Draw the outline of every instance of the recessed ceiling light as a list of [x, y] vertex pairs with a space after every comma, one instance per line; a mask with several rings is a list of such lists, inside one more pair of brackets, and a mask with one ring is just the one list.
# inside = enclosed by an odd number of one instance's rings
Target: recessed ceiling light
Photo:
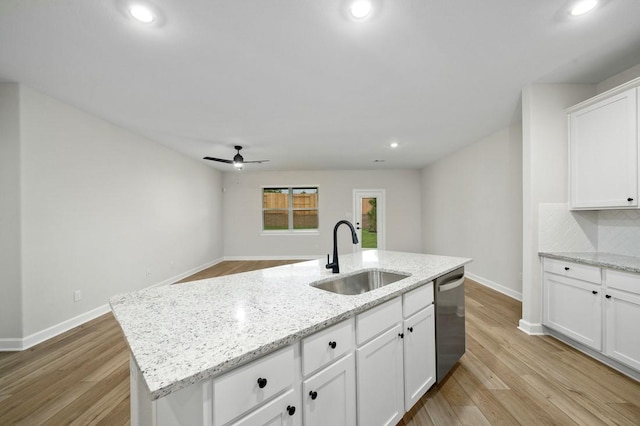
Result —
[[154, 21], [155, 17], [152, 11], [147, 7], [143, 5], [138, 4], [132, 5], [129, 9], [131, 16], [138, 21], [144, 23], [150, 23]]
[[576, 3], [575, 3], [569, 13], [573, 16], [580, 16], [585, 14], [593, 10], [597, 6], [598, 2], [597, 0], [582, 0]]
[[390, 147], [393, 148], [397, 148], [399, 145], [400, 144], [396, 141], [394, 141], [390, 143]]
[[356, 0], [349, 6], [349, 11], [353, 18], [358, 20], [362, 20], [368, 17], [372, 10], [372, 5], [370, 1], [366, 0]]

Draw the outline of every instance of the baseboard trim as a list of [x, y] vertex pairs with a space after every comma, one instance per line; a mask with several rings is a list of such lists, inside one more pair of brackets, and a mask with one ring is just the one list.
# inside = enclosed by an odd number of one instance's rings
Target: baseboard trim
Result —
[[291, 256], [225, 256], [223, 260], [226, 261], [258, 261], [281, 260], [315, 260], [323, 257], [325, 255], [293, 255]]
[[[72, 329], [94, 319], [111, 311], [108, 303], [98, 307], [45, 329], [34, 333], [24, 338], [20, 339], [13, 338], [9, 339], [0, 339], [0, 351], [23, 351]], [[219, 258], [162, 281], [145, 288], [150, 288], [166, 286], [198, 272], [222, 262], [224, 258]]]
[[543, 335], [547, 334], [544, 329], [544, 328], [541, 324], [537, 324], [528, 322], [523, 319], [520, 319], [518, 329], [525, 333], [529, 335]]
[[522, 293], [506, 287], [490, 280], [484, 278], [472, 273], [465, 271], [465, 275], [472, 280], [477, 282], [480, 284], [490, 288], [508, 296], [519, 301], [522, 301]]

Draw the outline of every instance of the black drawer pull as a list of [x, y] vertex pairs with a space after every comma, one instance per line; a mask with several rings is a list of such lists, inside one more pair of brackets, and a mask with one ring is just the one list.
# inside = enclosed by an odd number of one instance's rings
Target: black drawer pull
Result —
[[403, 339], [404, 337], [404, 333], [399, 333], [398, 336]]
[[608, 299], [609, 299], [613, 296], [609, 295], [604, 296]]
[[334, 341], [330, 341], [329, 344], [329, 346], [333, 349], [335, 349], [337, 345], [338, 344]]
[[634, 201], [634, 198], [627, 198], [627, 201], [630, 202]]
[[571, 269], [568, 267], [564, 267], [565, 272], [566, 271], [569, 271]]
[[258, 378], [257, 382], [259, 387], [260, 388], [264, 388], [267, 384], [267, 379], [265, 378]]
[[594, 294], [594, 295], [598, 294], [598, 292], [594, 290], [593, 289], [592, 294]]
[[408, 331], [412, 333], [413, 331], [413, 327], [408, 327]]
[[314, 400], [317, 398], [317, 392], [313, 391], [311, 391], [310, 390], [309, 395], [313, 401]]
[[296, 410], [294, 406], [287, 406], [287, 408], [286, 408], [289, 415], [292, 416], [294, 415], [295, 411]]

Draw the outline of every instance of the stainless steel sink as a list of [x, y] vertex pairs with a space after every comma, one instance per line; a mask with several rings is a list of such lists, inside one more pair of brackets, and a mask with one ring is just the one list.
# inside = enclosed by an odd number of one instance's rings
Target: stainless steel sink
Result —
[[377, 270], [365, 271], [352, 275], [340, 277], [333, 280], [318, 282], [309, 285], [327, 291], [343, 295], [355, 295], [365, 293], [411, 276], [407, 274], [394, 273]]

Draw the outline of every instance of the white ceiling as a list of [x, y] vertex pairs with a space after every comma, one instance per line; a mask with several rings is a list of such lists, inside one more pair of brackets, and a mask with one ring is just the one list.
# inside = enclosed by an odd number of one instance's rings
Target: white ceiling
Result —
[[[127, 14], [127, 0], [1, 0], [0, 5], [0, 81], [19, 82], [199, 159], [205, 156], [232, 158], [235, 144], [243, 145], [245, 160], [271, 159], [269, 163], [245, 166], [245, 170], [275, 170], [417, 168], [520, 120], [520, 89], [532, 82], [596, 82], [640, 63], [640, 0], [608, 0], [588, 16], [570, 19], [566, 13], [570, 2], [559, 0], [376, 0], [374, 17], [360, 24], [347, 19], [345, 0], [145, 0], [161, 14], [157, 22], [147, 26], [133, 21]], [[222, 170], [231, 170], [229, 165], [206, 162]], [[395, 138], [400, 147], [392, 151], [388, 145]]]

